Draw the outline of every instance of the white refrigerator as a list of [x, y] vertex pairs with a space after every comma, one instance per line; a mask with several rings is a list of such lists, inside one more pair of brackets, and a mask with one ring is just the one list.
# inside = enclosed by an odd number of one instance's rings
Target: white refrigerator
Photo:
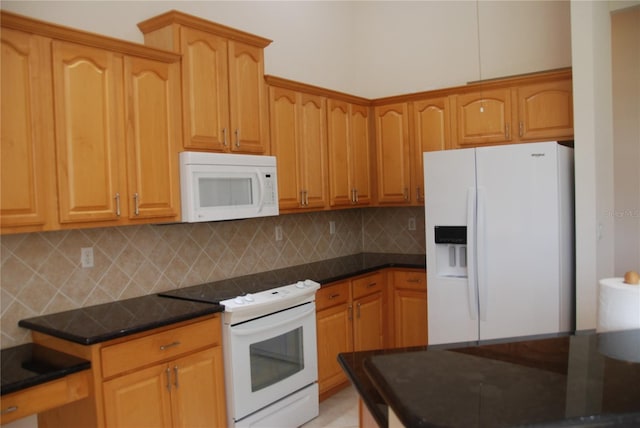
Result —
[[429, 152], [424, 153], [426, 248], [429, 345], [482, 340], [570, 331], [574, 328], [574, 291], [575, 287], [574, 250], [574, 235], [573, 150], [554, 142], [546, 142]]

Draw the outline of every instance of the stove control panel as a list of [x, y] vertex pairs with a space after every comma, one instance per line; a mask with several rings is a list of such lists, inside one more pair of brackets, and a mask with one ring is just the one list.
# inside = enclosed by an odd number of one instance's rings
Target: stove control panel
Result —
[[320, 287], [320, 283], [308, 279], [280, 287], [262, 291], [253, 294], [249, 293], [230, 299], [219, 302], [225, 306], [225, 312], [234, 312], [241, 313], [245, 311], [259, 314], [261, 306], [266, 311], [271, 311], [278, 310], [278, 307], [284, 307], [293, 306], [298, 304], [315, 300], [315, 293]]

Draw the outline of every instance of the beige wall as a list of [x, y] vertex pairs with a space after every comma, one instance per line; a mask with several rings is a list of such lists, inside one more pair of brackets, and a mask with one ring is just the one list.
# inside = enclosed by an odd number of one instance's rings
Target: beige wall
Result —
[[640, 271], [640, 5], [633, 8], [617, 11], [612, 14], [612, 54], [613, 66], [612, 70], [614, 153], [614, 209], [615, 255], [614, 275], [621, 277], [626, 271], [633, 270]]
[[[458, 85], [479, 79], [476, 1], [174, 1], [12, 1], [2, 0], [0, 7], [37, 18], [140, 43], [144, 40], [135, 24], [173, 8], [274, 40], [265, 52], [265, 68], [267, 73], [369, 98], [387, 96]], [[571, 66], [570, 10], [568, 1], [523, 1], [511, 2], [482, 0], [479, 5], [482, 77], [489, 78]]]

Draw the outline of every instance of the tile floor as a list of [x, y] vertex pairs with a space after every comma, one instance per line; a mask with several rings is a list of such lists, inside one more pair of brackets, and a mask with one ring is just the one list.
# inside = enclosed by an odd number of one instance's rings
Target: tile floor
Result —
[[320, 403], [319, 416], [311, 421], [303, 425], [302, 428], [359, 428], [358, 413], [358, 396], [354, 386], [349, 386]]

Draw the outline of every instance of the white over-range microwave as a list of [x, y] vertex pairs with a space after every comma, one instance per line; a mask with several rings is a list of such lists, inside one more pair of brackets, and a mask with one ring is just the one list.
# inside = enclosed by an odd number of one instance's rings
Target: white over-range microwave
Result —
[[183, 222], [203, 222], [279, 215], [278, 201], [276, 159], [272, 156], [267, 156], [236, 154], [225, 154], [201, 152], [180, 152], [180, 163], [182, 214]]

